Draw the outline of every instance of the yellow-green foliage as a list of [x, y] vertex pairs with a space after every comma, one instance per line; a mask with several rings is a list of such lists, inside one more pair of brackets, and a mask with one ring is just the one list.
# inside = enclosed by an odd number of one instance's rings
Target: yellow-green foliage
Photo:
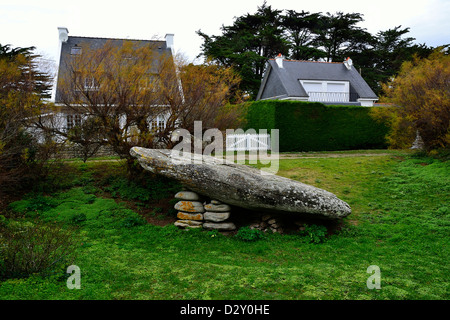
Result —
[[411, 145], [416, 135], [416, 131], [419, 131], [427, 149], [448, 148], [450, 144], [450, 93], [449, 89], [450, 77], [450, 56], [442, 52], [438, 49], [425, 59], [416, 58], [412, 61], [404, 62], [398, 75], [391, 81], [383, 86], [386, 96], [383, 100], [392, 103], [397, 106], [384, 110], [384, 114], [380, 113], [376, 116], [388, 118], [392, 129], [388, 137], [389, 144], [394, 147], [403, 147], [407, 144]]
[[387, 125], [390, 129], [389, 133], [386, 136], [386, 141], [390, 149], [407, 149], [411, 147], [414, 140], [416, 136], [416, 132], [411, 122], [405, 120], [400, 117], [399, 112], [399, 107], [393, 106], [388, 106], [390, 107], [372, 108], [370, 111], [370, 115], [376, 120]]

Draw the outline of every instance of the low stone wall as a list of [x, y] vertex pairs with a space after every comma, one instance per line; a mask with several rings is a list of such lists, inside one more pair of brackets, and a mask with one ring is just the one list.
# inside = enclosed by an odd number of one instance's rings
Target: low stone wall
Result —
[[[67, 145], [62, 148], [59, 153], [59, 156], [64, 159], [81, 158], [83, 158], [82, 152], [81, 152], [80, 148], [74, 145]], [[101, 146], [97, 151], [92, 157], [102, 157], [115, 156], [117, 155], [110, 146]]]

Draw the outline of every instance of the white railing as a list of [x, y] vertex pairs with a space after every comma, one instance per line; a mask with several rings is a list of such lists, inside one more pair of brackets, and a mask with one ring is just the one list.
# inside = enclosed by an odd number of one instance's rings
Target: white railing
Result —
[[231, 134], [226, 136], [226, 151], [244, 151], [265, 150], [270, 150], [271, 143], [269, 134]]
[[347, 92], [308, 92], [309, 97], [309, 101], [320, 102], [345, 102], [356, 101], [357, 97], [357, 95], [351, 94]]

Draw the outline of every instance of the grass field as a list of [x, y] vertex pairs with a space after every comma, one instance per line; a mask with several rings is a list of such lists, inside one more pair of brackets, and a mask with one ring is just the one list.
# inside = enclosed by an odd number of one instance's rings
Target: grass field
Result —
[[[255, 241], [244, 241], [236, 236], [196, 230], [184, 231], [173, 226], [174, 216], [171, 198], [179, 188], [178, 184], [162, 179], [147, 180], [144, 187], [127, 181], [119, 161], [82, 163], [75, 161], [68, 163], [62, 175], [55, 176], [34, 192], [11, 204], [5, 214], [7, 223], [24, 224], [28, 221], [57, 225], [64, 229], [71, 228], [75, 241], [75, 255], [70, 263], [79, 266], [81, 273], [81, 290], [69, 290], [66, 285], [68, 276], [64, 263], [49, 273], [3, 279], [0, 283], [0, 299], [111, 299], [252, 300], [317, 300], [321, 299], [342, 300], [444, 300], [450, 297], [449, 277], [450, 183], [449, 162], [398, 152], [373, 156], [355, 154], [351, 157], [334, 157], [290, 159], [281, 160], [279, 175], [304, 182], [330, 191], [349, 203], [353, 211], [322, 243], [312, 243], [307, 236], [299, 234], [265, 234], [263, 238]], [[371, 274], [366, 271], [373, 264], [381, 269], [381, 289], [368, 290], [367, 281]]]

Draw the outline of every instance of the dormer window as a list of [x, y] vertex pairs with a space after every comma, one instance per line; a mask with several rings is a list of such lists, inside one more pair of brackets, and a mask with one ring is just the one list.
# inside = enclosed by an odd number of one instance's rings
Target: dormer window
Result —
[[347, 102], [351, 101], [349, 86], [349, 81], [329, 81], [307, 80], [300, 80], [301, 84], [307, 93], [309, 97], [308, 101], [321, 102]]
[[71, 47], [71, 55], [81, 55], [82, 53], [82, 48], [78, 46], [75, 45], [74, 47]]
[[92, 77], [88, 77], [84, 79], [84, 89], [87, 90], [98, 90], [100, 86], [98, 82]]

